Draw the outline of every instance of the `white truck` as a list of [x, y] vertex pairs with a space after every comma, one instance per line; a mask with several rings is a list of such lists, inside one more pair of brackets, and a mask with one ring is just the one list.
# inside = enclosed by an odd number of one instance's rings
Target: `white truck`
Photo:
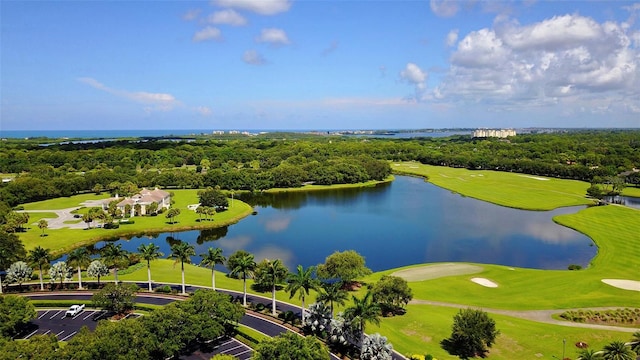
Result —
[[73, 305], [66, 311], [65, 316], [69, 316], [73, 317], [77, 315], [83, 311], [85, 307], [85, 304], [80, 304], [82, 305]]

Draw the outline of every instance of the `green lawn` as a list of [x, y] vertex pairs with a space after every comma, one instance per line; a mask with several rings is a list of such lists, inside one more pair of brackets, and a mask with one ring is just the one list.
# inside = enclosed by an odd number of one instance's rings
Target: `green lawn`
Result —
[[87, 201], [91, 200], [95, 200], [106, 199], [110, 197], [106, 192], [100, 195], [97, 195], [93, 193], [87, 193], [89, 194], [84, 194], [58, 198], [35, 202], [23, 204], [24, 210], [56, 210], [82, 206], [81, 203]]
[[593, 202], [585, 197], [589, 184], [579, 181], [550, 178], [513, 173], [482, 170], [474, 171], [465, 169], [425, 165], [414, 162], [399, 162], [391, 165], [394, 172], [405, 174], [421, 176], [427, 176], [429, 182], [446, 189], [481, 200], [504, 206], [529, 210], [550, 210], [560, 207], [588, 204]]

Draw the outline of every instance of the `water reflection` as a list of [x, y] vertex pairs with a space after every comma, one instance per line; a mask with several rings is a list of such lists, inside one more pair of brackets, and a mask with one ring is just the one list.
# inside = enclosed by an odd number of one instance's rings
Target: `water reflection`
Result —
[[204, 253], [209, 246], [222, 248], [226, 257], [241, 249], [254, 253], [256, 261], [279, 258], [291, 268], [299, 264], [306, 266], [319, 264], [332, 252], [353, 249], [365, 256], [368, 266], [375, 271], [417, 263], [459, 261], [502, 264], [512, 266], [548, 269], [565, 269], [570, 264], [587, 265], [596, 252], [591, 240], [582, 234], [554, 223], [551, 217], [561, 214], [577, 212], [579, 208], [564, 208], [549, 212], [533, 212], [501, 207], [455, 194], [437, 187], [417, 178], [398, 176], [393, 183], [371, 188], [302, 193], [262, 194], [242, 198], [258, 210], [258, 215], [248, 217], [236, 224], [220, 229], [161, 234], [157, 239], [138, 237], [122, 242], [125, 249], [134, 252], [141, 243], [155, 242], [166, 255], [170, 253], [170, 244], [178, 238], [196, 245], [196, 254]]

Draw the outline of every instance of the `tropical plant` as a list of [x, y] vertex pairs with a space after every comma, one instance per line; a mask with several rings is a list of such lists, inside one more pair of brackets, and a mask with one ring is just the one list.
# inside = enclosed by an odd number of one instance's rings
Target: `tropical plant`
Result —
[[289, 359], [287, 360], [330, 360], [328, 351], [321, 341], [312, 336], [304, 337], [292, 332], [286, 332], [275, 337], [261, 341], [256, 348], [253, 359], [258, 360]]
[[38, 226], [42, 231], [41, 237], [45, 236], [45, 231], [48, 227], [49, 226], [48, 222], [44, 219], [42, 219], [38, 222]]
[[116, 244], [109, 242], [100, 250], [101, 256], [104, 260], [106, 264], [112, 266], [116, 285], [118, 282], [118, 271], [119, 265], [123, 263], [128, 260], [128, 251], [122, 249], [122, 244]]
[[65, 261], [58, 261], [51, 266], [49, 270], [50, 281], [53, 283], [57, 280], [60, 280], [60, 285], [62, 286], [63, 281], [68, 281], [72, 279], [73, 273], [73, 268], [69, 266]]
[[207, 267], [211, 267], [212, 290], [215, 290], [215, 265], [219, 264], [222, 265], [225, 263], [226, 259], [222, 254], [223, 250], [221, 248], [217, 248], [209, 247], [206, 253], [203, 253], [199, 255], [202, 259], [199, 266]]
[[180, 209], [176, 208], [170, 208], [165, 216], [165, 217], [170, 220], [171, 225], [172, 224], [175, 222], [174, 219], [174, 218], [180, 214]]
[[88, 266], [91, 262], [91, 256], [89, 252], [86, 248], [82, 247], [75, 250], [68, 254], [67, 260], [70, 266], [76, 266], [78, 274], [78, 281], [79, 289], [83, 289], [82, 282], [82, 267]]
[[90, 263], [90, 264], [87, 269], [87, 275], [90, 277], [97, 278], [98, 280], [98, 286], [100, 286], [100, 278], [109, 274], [109, 270], [107, 266], [100, 260], [95, 260]]
[[632, 338], [630, 344], [632, 349], [636, 354], [640, 355], [640, 331], [637, 331], [633, 333]]
[[322, 290], [316, 298], [316, 301], [321, 302], [325, 304], [329, 304], [330, 309], [332, 316], [334, 313], [334, 304], [344, 305], [348, 297], [348, 292], [342, 289], [342, 283], [338, 282], [330, 283], [325, 282], [321, 284]]
[[25, 263], [26, 262], [21, 261], [17, 261], [10, 266], [6, 273], [7, 277], [7, 281], [10, 283], [18, 283], [21, 290], [22, 283], [29, 280], [34, 270]]
[[380, 320], [380, 307], [377, 303], [373, 302], [373, 297], [371, 292], [369, 290], [362, 299], [352, 296], [353, 305], [344, 310], [344, 319], [356, 329], [360, 337], [360, 343], [361, 351], [364, 344], [365, 328], [368, 323], [372, 323], [379, 326]]
[[303, 325], [309, 328], [313, 334], [321, 337], [325, 337], [329, 329], [331, 323], [332, 315], [330, 308], [325, 304], [318, 302], [309, 305], [308, 310], [308, 315]]
[[139, 253], [139, 257], [147, 261], [148, 285], [148, 291], [152, 292], [150, 261], [157, 259], [165, 255], [159, 251], [160, 247], [152, 243], [146, 244], [141, 244], [137, 249]]
[[235, 253], [231, 255], [227, 261], [231, 276], [236, 276], [241, 274], [243, 279], [243, 306], [247, 306], [246, 302], [247, 292], [246, 283], [247, 277], [252, 277], [254, 273], [256, 266], [254, 259], [254, 255], [250, 254], [242, 250], [240, 250]]
[[630, 346], [623, 341], [613, 341], [605, 346], [603, 349], [602, 356], [603, 360], [636, 360], [636, 355], [633, 351]]
[[387, 338], [377, 333], [366, 336], [364, 340], [360, 357], [361, 360], [391, 360], [392, 358], [393, 346], [388, 342]]
[[272, 293], [272, 315], [276, 316], [276, 302], [275, 298], [276, 290], [276, 286], [286, 280], [288, 274], [288, 270], [282, 263], [280, 259], [278, 259], [271, 261], [265, 259], [264, 261], [257, 265], [255, 273], [255, 283], [261, 286], [270, 288]]
[[290, 299], [296, 294], [298, 294], [301, 301], [301, 318], [303, 325], [305, 318], [305, 299], [306, 295], [309, 295], [310, 290], [318, 290], [320, 286], [318, 281], [314, 276], [315, 270], [316, 270], [315, 266], [311, 266], [306, 269], [304, 269], [302, 265], [297, 265], [297, 273], [290, 273], [288, 279], [288, 284], [285, 290], [290, 293]]
[[[13, 263], [20, 260], [20, 259], [24, 259], [27, 253], [21, 240], [14, 234], [8, 233], [4, 231], [0, 230], [0, 270], [6, 269]], [[0, 294], [2, 294], [2, 286], [1, 275], [0, 278]]]
[[582, 349], [578, 352], [578, 356], [577, 360], [602, 360], [602, 351], [597, 351], [593, 349]]
[[49, 249], [45, 249], [40, 246], [38, 246], [31, 250], [28, 255], [28, 261], [33, 264], [38, 266], [39, 272], [40, 286], [41, 290], [44, 290], [43, 277], [42, 269], [43, 265], [45, 265], [49, 263], [51, 255]]
[[181, 263], [182, 285], [182, 294], [186, 294], [185, 286], [185, 282], [184, 263], [191, 263], [191, 256], [195, 256], [195, 250], [194, 246], [182, 241], [178, 242], [178, 243], [171, 246], [171, 250], [172, 252], [168, 258], [175, 258], [174, 268], [178, 261]]

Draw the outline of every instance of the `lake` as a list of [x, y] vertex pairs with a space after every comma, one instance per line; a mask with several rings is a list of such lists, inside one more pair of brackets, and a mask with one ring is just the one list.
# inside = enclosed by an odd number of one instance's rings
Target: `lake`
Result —
[[[317, 192], [295, 192], [243, 197], [243, 200], [253, 205], [256, 213], [231, 226], [219, 229], [162, 234], [119, 241], [126, 250], [133, 251], [141, 244], [152, 241], [161, 247], [165, 255], [171, 254], [170, 244], [178, 239], [196, 244], [196, 255], [205, 252], [208, 247], [221, 247], [227, 257], [237, 250], [243, 249], [255, 254], [256, 260], [280, 258], [291, 269], [300, 264], [306, 267], [324, 262], [325, 257], [336, 251], [353, 249], [365, 256], [367, 266], [376, 271], [418, 263], [456, 261], [500, 264], [509, 266], [548, 269], [566, 269], [569, 264], [578, 264], [585, 267], [596, 254], [597, 249], [589, 238], [575, 231], [555, 224], [551, 218], [556, 215], [577, 212], [581, 207], [564, 208], [545, 212], [526, 211], [502, 207], [458, 195], [413, 177], [397, 176], [394, 182], [364, 189], [340, 189]], [[104, 246], [103, 242], [90, 247], [94, 249]], [[199, 257], [194, 257], [193, 261], [199, 264]]]

